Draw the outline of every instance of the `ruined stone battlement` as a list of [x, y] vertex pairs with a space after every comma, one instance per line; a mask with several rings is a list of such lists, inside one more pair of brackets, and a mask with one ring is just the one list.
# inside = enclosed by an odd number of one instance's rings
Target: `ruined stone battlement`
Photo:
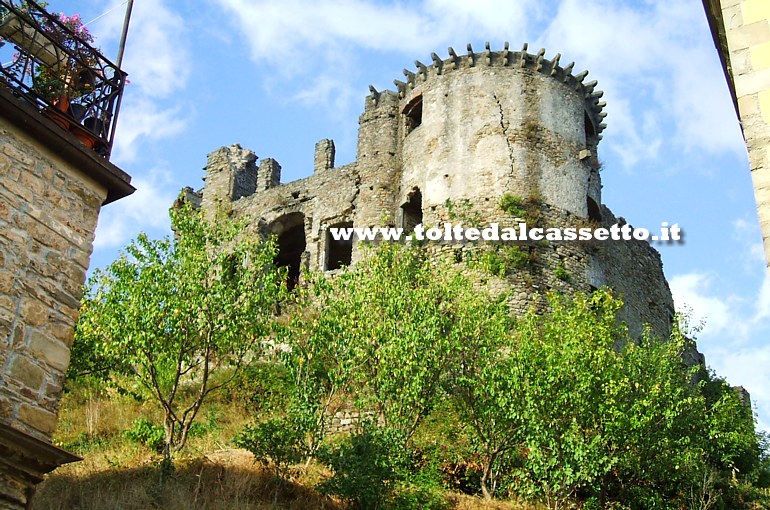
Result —
[[[545, 59], [545, 49], [541, 48], [536, 55], [528, 53], [528, 43], [524, 43], [521, 51], [510, 51], [509, 44], [506, 40], [503, 51], [491, 51], [489, 41], [485, 45], [485, 51], [478, 53], [474, 52], [471, 44], [467, 44], [467, 54], [459, 56], [452, 47], [448, 48], [449, 58], [443, 61], [435, 52], [431, 54], [432, 64], [426, 65], [415, 59], [416, 73], [404, 68], [403, 73], [407, 81], [394, 80], [399, 98], [407, 97], [422, 84], [437, 77], [444, 76], [455, 70], [462, 70], [475, 67], [508, 67], [516, 69], [528, 69], [548, 76], [574, 90], [585, 99], [586, 112], [590, 117], [600, 140], [600, 134], [606, 127], [603, 121], [607, 114], [602, 110], [607, 104], [601, 100], [604, 91], [595, 90], [598, 81], [583, 82], [590, 72], [585, 70], [577, 74], [573, 74], [575, 63], [571, 62], [564, 67], [560, 66], [561, 53], [557, 53], [550, 59]], [[382, 94], [371, 85], [368, 106], [378, 107]], [[385, 90], [385, 95], [391, 92]]]
[[[409, 232], [416, 224], [435, 225], [448, 221], [470, 223], [468, 218], [458, 218], [451, 205], [460, 205], [481, 224], [514, 222], [514, 218], [500, 208], [500, 198], [506, 194], [529, 204], [530, 220], [542, 226], [611, 225], [619, 221], [601, 202], [600, 166], [597, 151], [606, 114], [594, 81], [584, 82], [588, 72], [573, 74], [574, 63], [561, 67], [559, 54], [547, 60], [544, 52], [510, 51], [507, 42], [502, 51], [474, 52], [469, 44], [467, 54], [459, 55], [450, 47], [448, 60], [432, 54], [432, 65], [416, 62], [416, 71], [404, 70], [406, 81], [395, 81], [396, 91], [370, 89], [360, 116], [356, 160], [341, 167], [334, 167], [335, 150], [332, 140], [320, 140], [316, 146], [312, 176], [281, 185], [279, 164], [270, 158], [259, 161], [255, 153], [236, 145], [221, 148], [208, 155], [204, 189], [187, 195], [206, 210], [223, 209], [239, 217], [249, 217], [255, 231], [278, 236], [278, 263], [287, 266], [294, 282], [303, 269], [332, 271], [361, 259], [358, 243], [333, 240], [329, 227], [400, 227]], [[659, 255], [646, 241], [585, 243], [551, 242], [521, 245], [527, 262], [484, 281], [493, 288], [512, 290], [514, 308], [523, 312], [551, 289], [562, 292], [587, 291], [606, 285], [622, 294], [626, 302], [622, 315], [636, 335], [648, 323], [658, 335], [667, 337], [673, 317], [673, 301], [663, 274]], [[434, 251], [449, 254], [460, 264], [472, 259], [479, 245], [437, 245]]]

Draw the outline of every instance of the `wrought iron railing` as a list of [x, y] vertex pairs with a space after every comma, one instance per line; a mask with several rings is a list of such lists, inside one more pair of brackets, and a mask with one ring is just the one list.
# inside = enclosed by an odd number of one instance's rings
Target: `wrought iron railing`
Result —
[[61, 126], [74, 134], [87, 146], [109, 160], [114, 139], [116, 122], [127, 75], [62, 21], [59, 16], [50, 14], [33, 0], [0, 0], [0, 88], [4, 88], [33, 105]]

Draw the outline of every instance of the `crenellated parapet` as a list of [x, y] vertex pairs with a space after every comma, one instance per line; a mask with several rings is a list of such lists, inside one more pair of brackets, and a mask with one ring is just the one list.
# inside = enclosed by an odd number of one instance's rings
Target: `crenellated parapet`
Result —
[[572, 89], [584, 99], [586, 112], [592, 123], [598, 141], [602, 138], [601, 132], [607, 127], [603, 119], [608, 115], [603, 110], [607, 103], [602, 101], [603, 91], [596, 89], [597, 80], [585, 81], [589, 73], [587, 69], [574, 75], [575, 62], [571, 62], [565, 66], [560, 65], [561, 54], [558, 53], [549, 59], [545, 57], [546, 49], [540, 49], [535, 55], [528, 52], [528, 44], [525, 43], [520, 51], [511, 51], [507, 41], [502, 51], [492, 51], [488, 41], [483, 52], [475, 52], [469, 42], [465, 54], [458, 54], [452, 47], [448, 48], [448, 59], [442, 59], [435, 53], [431, 53], [432, 64], [425, 64], [418, 60], [415, 61], [415, 72], [404, 68], [405, 81], [395, 79], [396, 92], [386, 91], [378, 91], [370, 85], [370, 95], [367, 99], [367, 105], [378, 106], [384, 94], [395, 93], [401, 99], [408, 97], [413, 90], [431, 79], [457, 71], [481, 66], [526, 69], [548, 76]]

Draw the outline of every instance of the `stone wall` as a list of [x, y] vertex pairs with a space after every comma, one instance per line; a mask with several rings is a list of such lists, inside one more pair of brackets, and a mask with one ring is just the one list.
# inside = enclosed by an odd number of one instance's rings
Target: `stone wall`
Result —
[[13, 132], [7, 125], [0, 124], [0, 175], [2, 182], [0, 189], [0, 338], [7, 343], [0, 353], [0, 371], [5, 388], [0, 395], [0, 420], [48, 442], [55, 428], [58, 405], [64, 374], [69, 363], [69, 352], [91, 250], [99, 209], [107, 194], [106, 187], [78, 173], [53, 155], [35, 146], [34, 142]]
[[73, 334], [92, 247], [98, 214], [103, 203], [115, 200], [133, 192], [128, 175], [84, 146], [71, 134], [0, 88], [0, 508], [25, 508], [35, 488], [45, 473], [65, 462], [71, 462], [78, 458], [51, 445], [65, 373], [68, 367]]
[[[522, 314], [532, 307], [544, 309], [546, 302], [545, 296], [550, 292], [562, 293], [589, 292], [604, 286], [612, 288], [625, 303], [619, 318], [627, 323], [632, 336], [640, 337], [644, 325], [649, 325], [653, 334], [662, 340], [669, 337], [674, 316], [673, 300], [663, 272], [659, 253], [645, 241], [541, 241], [485, 243], [452, 243], [435, 245], [432, 249], [457, 262], [459, 267], [475, 280], [481, 280], [486, 289], [494, 293], [509, 291], [511, 308], [517, 313]], [[523, 207], [527, 226], [546, 228], [554, 227], [595, 228], [602, 226], [608, 228], [616, 223], [622, 226], [626, 220], [616, 218], [608, 208], [602, 207], [602, 222], [593, 222], [572, 213], [544, 203], [534, 203]], [[429, 224], [439, 225], [445, 221], [473, 226], [473, 218], [494, 218], [500, 229], [516, 227], [521, 222], [500, 209], [499, 202], [488, 197], [479, 203], [454, 204], [451, 215], [445, 206], [431, 207]], [[483, 250], [499, 250], [502, 255], [512, 245], [526, 255], [524, 261], [497, 277], [467, 269], [476, 267], [473, 262]], [[483, 228], [489, 224], [483, 221], [476, 226]]]
[[737, 109], [747, 146], [750, 166], [766, 258], [770, 268], [770, 149], [770, 62], [770, 3], [766, 0], [703, 0], [707, 15]]
[[404, 201], [406, 194], [416, 187], [422, 190], [424, 207], [445, 203], [446, 198], [478, 200], [487, 197], [498, 197], [507, 192], [521, 197], [536, 196], [541, 200], [585, 217], [590, 169], [577, 155], [587, 149], [584, 125], [584, 97], [559, 82], [533, 70], [496, 66], [478, 66], [461, 71], [448, 72], [417, 84], [411, 94], [422, 99], [422, 123], [403, 139], [401, 190], [400, 201]]

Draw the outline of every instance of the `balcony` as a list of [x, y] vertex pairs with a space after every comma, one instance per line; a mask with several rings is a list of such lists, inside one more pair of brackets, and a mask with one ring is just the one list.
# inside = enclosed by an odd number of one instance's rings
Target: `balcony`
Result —
[[0, 0], [0, 86], [31, 105], [43, 114], [74, 135], [89, 149], [109, 160], [115, 132], [115, 128], [126, 77], [125, 73], [55, 15], [50, 14], [32, 0]]

